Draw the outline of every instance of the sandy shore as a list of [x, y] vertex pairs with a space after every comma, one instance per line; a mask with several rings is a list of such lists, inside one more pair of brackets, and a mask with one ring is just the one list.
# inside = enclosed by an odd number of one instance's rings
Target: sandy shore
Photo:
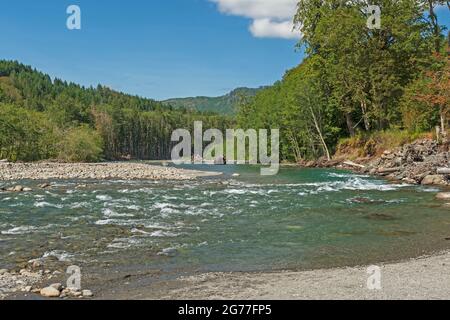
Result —
[[126, 162], [102, 163], [87, 164], [83, 163], [50, 163], [40, 162], [38, 163], [0, 163], [0, 181], [9, 181], [29, 179], [32, 180], [41, 180], [60, 179], [64, 180], [71, 179], [101, 179], [146, 180], [189, 180], [201, 177], [221, 175], [220, 173], [189, 170], [138, 163]]
[[[257, 299], [286, 299], [291, 300], [316, 299], [349, 300], [362, 299], [366, 300], [379, 299], [409, 300], [424, 299], [450, 299], [450, 252], [435, 255], [392, 264], [379, 265], [381, 272], [381, 290], [369, 290], [367, 286], [369, 276], [367, 267], [345, 268], [296, 272], [250, 273], [212, 273], [180, 278], [174, 281], [162, 281], [147, 287], [142, 287], [122, 293], [118, 290], [113, 294], [106, 293], [98, 298], [143, 299], [238, 299], [246, 300]], [[142, 283], [143, 278], [135, 281]]]

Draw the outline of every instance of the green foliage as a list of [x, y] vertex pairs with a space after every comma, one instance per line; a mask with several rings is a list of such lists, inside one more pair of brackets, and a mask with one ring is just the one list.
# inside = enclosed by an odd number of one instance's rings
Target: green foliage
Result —
[[404, 127], [410, 132], [422, 132], [431, 130], [439, 122], [439, 110], [435, 108], [430, 108], [425, 102], [417, 101], [415, 98], [416, 94], [420, 92], [427, 92], [429, 81], [423, 78], [419, 78], [406, 87], [405, 93], [400, 102], [400, 107], [402, 114], [402, 119]]
[[263, 89], [263, 88], [254, 89], [250, 88], [238, 88], [223, 96], [217, 97], [201, 97], [181, 98], [171, 99], [164, 101], [164, 104], [170, 105], [177, 108], [183, 108], [191, 110], [196, 110], [204, 112], [217, 112], [215, 113], [230, 115], [235, 113], [237, 105], [243, 100], [241, 99], [246, 99], [255, 96], [257, 92]]
[[0, 103], [0, 159], [6, 158], [12, 161], [20, 160], [27, 161], [31, 161], [53, 157], [55, 154], [55, 134], [54, 129], [47, 119], [41, 113], [7, 104]]
[[[448, 96], [443, 77], [433, 81], [432, 93], [424, 75], [434, 68], [436, 51], [443, 49], [443, 41], [436, 41], [441, 35], [438, 30], [436, 17], [428, 13], [430, 2], [377, 0], [370, 3], [381, 7], [382, 15], [381, 29], [368, 29], [367, 24], [366, 2], [353, 1], [319, 0], [300, 0], [295, 20], [303, 35], [298, 47], [304, 47], [307, 56], [300, 66], [287, 72], [283, 80], [257, 94], [253, 100], [241, 106], [237, 118], [239, 124], [254, 127], [272, 127], [281, 128], [281, 147], [283, 160], [301, 161], [306, 159], [323, 157], [338, 149], [338, 154], [346, 151], [358, 150], [358, 156], [375, 155], [382, 149], [409, 141], [414, 134], [428, 130], [439, 122], [438, 112], [429, 105], [439, 103], [441, 120], [445, 115], [446, 110], [443, 106]], [[422, 92], [421, 98], [430, 96], [431, 102], [425, 103], [417, 99], [418, 92]], [[337, 145], [339, 140], [348, 136], [354, 137]], [[410, 131], [403, 133], [397, 130], [405, 127]]]
[[[121, 93], [102, 86], [87, 88], [57, 79], [52, 80], [49, 76], [16, 62], [0, 60], [0, 103], [2, 107], [0, 114], [0, 155], [9, 159], [29, 161], [56, 158], [68, 161], [98, 161], [102, 154], [107, 160], [130, 159], [169, 159], [172, 146], [171, 135], [174, 130], [180, 128], [192, 129], [194, 121], [203, 121], [205, 128], [211, 127], [223, 129], [231, 126], [233, 122], [228, 116], [173, 107], [153, 100]], [[60, 147], [60, 152], [54, 151]]]
[[92, 129], [86, 126], [77, 127], [71, 128], [66, 132], [58, 145], [59, 147], [59, 152], [58, 159], [69, 162], [95, 162], [100, 160], [102, 155], [103, 149], [102, 150], [103, 142], [99, 133]]

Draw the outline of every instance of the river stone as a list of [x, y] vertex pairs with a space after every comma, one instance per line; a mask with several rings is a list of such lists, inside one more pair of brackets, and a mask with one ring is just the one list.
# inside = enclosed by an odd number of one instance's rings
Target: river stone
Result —
[[46, 287], [41, 290], [40, 293], [43, 297], [54, 298], [59, 297], [61, 292], [53, 287]]
[[428, 175], [424, 177], [421, 183], [423, 185], [446, 185], [446, 182], [443, 175]]
[[439, 200], [450, 200], [450, 192], [442, 192], [444, 193], [440, 193], [436, 195], [436, 198]]
[[61, 283], [53, 283], [55, 284], [51, 284], [50, 287], [52, 287], [59, 291], [61, 291], [63, 288]]
[[91, 290], [82, 290], [82, 295], [85, 297], [93, 297], [93, 294]]
[[8, 270], [6, 269], [0, 269], [0, 275], [2, 275], [8, 273]]
[[15, 192], [19, 192], [23, 191], [24, 188], [22, 186], [18, 185], [14, 187], [13, 191]]

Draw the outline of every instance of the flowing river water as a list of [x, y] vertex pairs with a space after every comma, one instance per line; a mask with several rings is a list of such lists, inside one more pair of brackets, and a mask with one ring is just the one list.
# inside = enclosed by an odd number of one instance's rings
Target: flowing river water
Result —
[[[262, 178], [257, 167], [243, 166], [200, 167], [195, 169], [224, 171], [224, 176], [182, 182], [162, 181], [53, 181], [51, 190], [36, 189], [37, 182], [21, 181], [21, 185], [32, 186], [35, 191], [27, 193], [0, 193], [0, 268], [11, 268], [34, 259], [39, 259], [48, 263], [80, 266], [105, 277], [112, 272], [159, 270], [164, 274], [173, 274], [215, 271], [265, 271], [287, 269], [293, 270], [346, 266], [396, 260], [417, 256], [447, 247], [450, 234], [450, 209], [434, 199], [437, 188], [396, 184], [370, 177], [337, 170], [282, 168], [278, 176]], [[232, 173], [239, 173], [240, 177], [232, 177]]]

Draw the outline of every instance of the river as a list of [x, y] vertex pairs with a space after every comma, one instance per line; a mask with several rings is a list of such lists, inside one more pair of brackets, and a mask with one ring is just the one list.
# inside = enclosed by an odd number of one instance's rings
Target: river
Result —
[[[0, 193], [0, 268], [11, 268], [35, 259], [56, 265], [77, 265], [103, 276], [148, 270], [158, 270], [167, 275], [214, 271], [266, 271], [286, 269], [297, 270], [366, 264], [417, 256], [447, 247], [450, 222], [449, 208], [434, 200], [436, 188], [393, 183], [344, 171], [317, 169], [283, 168], [276, 177], [260, 177], [258, 167], [244, 166], [196, 167], [191, 168], [223, 171], [224, 176], [187, 181], [53, 181], [51, 189], [22, 193]], [[35, 187], [38, 182], [22, 181], [22, 185]]]

